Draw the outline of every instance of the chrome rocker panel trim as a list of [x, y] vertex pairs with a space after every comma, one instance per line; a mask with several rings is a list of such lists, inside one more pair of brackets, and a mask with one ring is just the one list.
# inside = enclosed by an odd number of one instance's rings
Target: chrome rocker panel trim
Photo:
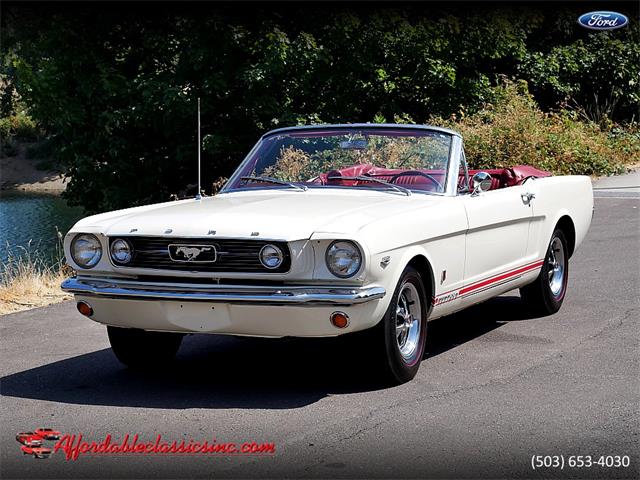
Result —
[[202, 301], [232, 303], [244, 303], [278, 305], [348, 305], [359, 304], [382, 298], [386, 295], [385, 288], [378, 286], [354, 287], [306, 286], [256, 286], [234, 285], [170, 285], [159, 283], [133, 281], [118, 279], [68, 278], [61, 285], [62, 290], [76, 295], [87, 296], [96, 296], [127, 299], [150, 299], [184, 301]]

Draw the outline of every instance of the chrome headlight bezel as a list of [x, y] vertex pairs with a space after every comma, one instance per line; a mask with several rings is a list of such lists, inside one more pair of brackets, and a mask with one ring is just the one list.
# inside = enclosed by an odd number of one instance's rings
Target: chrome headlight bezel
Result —
[[[272, 244], [265, 244], [261, 249], [259, 253], [259, 259], [262, 266], [270, 270], [274, 270], [280, 267], [283, 263], [285, 258], [284, 253], [281, 248], [276, 245]], [[274, 257], [277, 261], [277, 264], [269, 264], [267, 259], [266, 261], [264, 257], [267, 253], [270, 248], [272, 250], [272, 254], [269, 258], [273, 259]]]
[[[325, 261], [327, 268], [331, 274], [339, 278], [344, 279], [350, 278], [356, 275], [361, 269], [363, 261], [363, 255], [361, 249], [355, 242], [348, 240], [335, 240], [330, 243], [325, 252]], [[336, 259], [345, 259], [345, 256], [337, 257], [336, 254], [342, 251], [351, 251], [351, 262], [344, 272], [345, 268], [336, 268]]]
[[[98, 237], [96, 235], [89, 233], [78, 233], [72, 240], [70, 244], [70, 255], [75, 264], [84, 269], [90, 269], [95, 267], [101, 260], [103, 251], [102, 244]], [[84, 252], [88, 252], [93, 251], [93, 255], [87, 260], [80, 259], [80, 254], [84, 253], [78, 248], [83, 246], [78, 243], [82, 241], [84, 243], [85, 248]]]
[[[115, 265], [122, 266], [126, 265], [132, 261], [133, 257], [134, 251], [133, 247], [129, 241], [123, 238], [116, 238], [111, 242], [110, 249], [110, 256], [112, 261]], [[122, 259], [117, 258], [115, 250], [119, 252], [123, 251], [118, 247], [123, 244], [126, 246], [128, 254], [128, 258]]]

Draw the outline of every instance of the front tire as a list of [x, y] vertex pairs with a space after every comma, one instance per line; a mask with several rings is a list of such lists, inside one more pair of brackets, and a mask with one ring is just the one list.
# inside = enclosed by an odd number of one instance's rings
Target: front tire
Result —
[[520, 289], [521, 298], [530, 311], [541, 316], [554, 314], [560, 309], [564, 300], [568, 283], [568, 251], [566, 238], [562, 230], [556, 229], [551, 238], [540, 274], [534, 282]]
[[166, 332], [154, 332], [138, 329], [107, 326], [108, 337], [114, 354], [120, 362], [130, 368], [138, 370], [149, 370], [161, 365], [165, 365], [171, 362], [175, 356], [182, 342], [183, 334]]
[[383, 381], [395, 385], [404, 383], [414, 378], [417, 373], [425, 350], [427, 327], [428, 306], [423, 281], [418, 271], [408, 265], [403, 272], [397, 285], [388, 309], [383, 318], [376, 326], [365, 332], [361, 342], [366, 343], [364, 347], [372, 357], [373, 363], [377, 364]]

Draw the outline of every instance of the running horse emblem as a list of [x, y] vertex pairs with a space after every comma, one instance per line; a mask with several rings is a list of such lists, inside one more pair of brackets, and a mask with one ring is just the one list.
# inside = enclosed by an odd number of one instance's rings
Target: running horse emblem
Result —
[[178, 247], [175, 252], [176, 255], [183, 255], [187, 262], [196, 260], [197, 257], [203, 252], [209, 251], [213, 249], [213, 247]]

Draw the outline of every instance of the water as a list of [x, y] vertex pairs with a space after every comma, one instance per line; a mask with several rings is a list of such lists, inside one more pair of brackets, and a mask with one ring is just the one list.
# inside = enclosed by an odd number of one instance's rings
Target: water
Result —
[[28, 193], [1, 191], [0, 196], [0, 271], [5, 264], [10, 253], [14, 255], [25, 254], [21, 247], [27, 247], [31, 241], [31, 251], [37, 249], [39, 254], [49, 263], [54, 263], [59, 247], [59, 243], [56, 226], [63, 236], [76, 221], [83, 216], [82, 209], [77, 207], [69, 207], [63, 199], [58, 196]]

